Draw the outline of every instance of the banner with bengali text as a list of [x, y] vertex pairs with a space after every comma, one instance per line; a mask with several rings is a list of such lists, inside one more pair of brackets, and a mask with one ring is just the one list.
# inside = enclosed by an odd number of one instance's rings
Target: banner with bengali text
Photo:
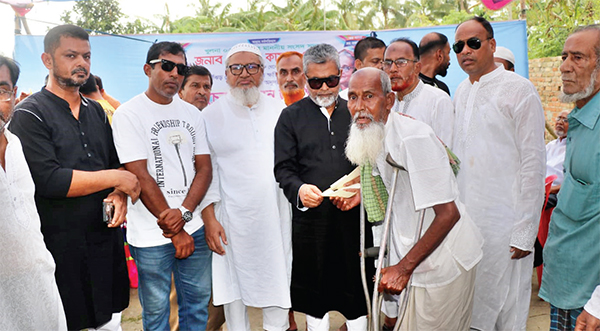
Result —
[[[147, 51], [154, 41], [175, 41], [181, 43], [185, 48], [188, 63], [202, 65], [211, 71], [214, 81], [211, 102], [226, 94], [228, 89], [225, 76], [225, 57], [230, 48], [237, 43], [245, 42], [253, 44], [260, 48], [265, 62], [265, 74], [263, 83], [260, 88], [263, 93], [275, 97], [281, 98], [276, 77], [276, 59], [282, 53], [288, 51], [297, 51], [302, 53], [311, 46], [321, 43], [329, 43], [339, 51], [341, 65], [344, 69], [341, 86], [345, 87], [354, 67], [353, 53], [355, 44], [361, 39], [370, 35], [373, 31], [306, 31], [300, 32], [207, 33], [197, 34], [129, 35], [125, 38], [114, 36], [91, 36], [92, 60], [91, 73], [101, 76], [106, 91], [114, 97], [123, 102], [146, 90], [148, 86], [148, 80], [143, 71]], [[40, 60], [43, 49], [43, 36], [16, 35], [15, 40], [15, 52], [14, 57], [20, 64], [22, 72], [18, 82], [19, 90], [24, 92], [37, 91], [44, 85], [44, 77], [49, 73]], [[528, 78], [526, 21], [492, 22], [497, 45], [506, 47], [512, 50], [516, 59], [516, 72]], [[405, 29], [375, 31], [376, 35], [387, 44], [397, 37], [407, 37], [418, 43], [425, 34], [436, 31], [447, 36], [451, 45], [454, 41], [455, 25]], [[467, 76], [459, 67], [455, 56], [451, 51], [451, 64], [446, 77], [437, 77], [447, 84], [452, 92]]]

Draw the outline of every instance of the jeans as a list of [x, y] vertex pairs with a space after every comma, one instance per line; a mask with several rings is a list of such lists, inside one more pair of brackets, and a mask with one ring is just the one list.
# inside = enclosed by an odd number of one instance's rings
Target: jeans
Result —
[[130, 246], [132, 256], [137, 264], [139, 280], [138, 293], [142, 309], [143, 330], [170, 330], [169, 323], [170, 306], [169, 301], [169, 296], [171, 285], [171, 273], [174, 278], [179, 309], [179, 318], [180, 330], [205, 330], [208, 317], [208, 305], [211, 294], [211, 269], [212, 253], [208, 247], [204, 235], [204, 227], [191, 234], [194, 240], [195, 248], [194, 254], [185, 259], [175, 259], [175, 248], [172, 243], [153, 247], [138, 247]]

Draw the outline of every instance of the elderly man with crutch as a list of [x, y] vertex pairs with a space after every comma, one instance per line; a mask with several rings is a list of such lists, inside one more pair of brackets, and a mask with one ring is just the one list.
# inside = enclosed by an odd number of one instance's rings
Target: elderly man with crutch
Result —
[[[477, 228], [465, 212], [463, 206], [458, 200], [458, 190], [446, 150], [429, 126], [402, 114], [390, 112], [394, 99], [389, 79], [384, 72], [373, 68], [366, 68], [355, 72], [350, 80], [348, 106], [353, 118], [346, 149], [347, 159], [356, 164], [373, 169], [361, 179], [364, 204], [374, 201], [387, 200], [387, 194], [379, 194], [385, 186], [391, 204], [384, 228], [388, 227], [389, 237], [381, 239], [381, 250], [386, 250], [386, 241], [389, 241], [388, 257], [389, 267], [379, 267], [376, 276], [376, 291], [388, 294], [382, 311], [389, 317], [399, 317], [397, 324], [401, 330], [468, 330], [470, 325], [475, 274], [475, 267], [481, 258], [482, 237]], [[374, 295], [374, 308], [371, 320], [377, 325], [379, 314], [379, 295]], [[395, 302], [401, 292], [399, 301], [406, 301], [406, 307]], [[380, 208], [388, 203], [375, 203]], [[412, 284], [412, 290], [402, 292]]]

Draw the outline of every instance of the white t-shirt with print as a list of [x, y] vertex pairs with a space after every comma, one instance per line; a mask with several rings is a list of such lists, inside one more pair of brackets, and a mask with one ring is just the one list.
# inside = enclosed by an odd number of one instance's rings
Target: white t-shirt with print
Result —
[[[172, 102], [166, 105], [157, 104], [142, 93], [120, 106], [113, 119], [113, 133], [116, 148], [121, 164], [147, 159], [147, 172], [153, 177], [171, 208], [177, 208], [181, 206], [187, 194], [195, 175], [195, 155], [210, 154], [206, 139], [205, 128], [201, 113], [196, 107], [177, 98], [173, 98]], [[157, 218], [151, 214], [140, 200], [134, 205], [129, 201], [127, 214], [128, 242], [135, 247], [150, 247], [171, 243], [170, 239], [163, 237], [162, 232], [157, 223]], [[197, 207], [193, 214], [193, 219], [184, 226], [186, 233], [191, 234], [203, 226], [200, 214], [201, 210]]]

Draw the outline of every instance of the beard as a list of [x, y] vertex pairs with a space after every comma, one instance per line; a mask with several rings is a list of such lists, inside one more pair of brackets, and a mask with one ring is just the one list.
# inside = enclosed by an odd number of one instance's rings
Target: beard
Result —
[[589, 97], [593, 94], [596, 81], [596, 77], [600, 69], [600, 66], [597, 66], [591, 74], [590, 78], [590, 82], [584, 90], [577, 92], [569, 94], [565, 93], [561, 89], [560, 98], [563, 103], [573, 103], [578, 101]]
[[289, 106], [290, 105], [300, 100], [304, 97], [305, 94], [303, 89], [297, 89], [290, 92], [284, 91], [282, 91], [282, 94], [285, 104]]
[[326, 108], [330, 106], [336, 101], [337, 97], [337, 92], [335, 95], [327, 96], [326, 97], [317, 95], [318, 96], [313, 97], [311, 94], [310, 97], [314, 103], [321, 107], [322, 107]]
[[[54, 68], [53, 73], [53, 75], [57, 81], [61, 86], [72, 87], [79, 87], [85, 84], [89, 78], [89, 71], [84, 68], [77, 68], [72, 71], [71, 72], [71, 76], [67, 77], [68, 78], [62, 77], [60, 77], [57, 73], [56, 68]], [[78, 73], [82, 72], [88, 76], [84, 79], [73, 79], [72, 76]]]
[[447, 74], [447, 72], [449, 65], [442, 64], [438, 69], [438, 73], [437, 74], [442, 77], [445, 77]]
[[257, 86], [251, 86], [253, 87], [246, 88], [232, 87], [230, 91], [232, 97], [242, 104], [248, 106], [252, 106], [258, 103], [260, 96], [260, 92]]
[[[350, 162], [356, 165], [363, 165], [368, 162], [372, 165], [376, 164], [376, 161], [383, 147], [383, 143], [385, 135], [384, 123], [375, 121], [371, 115], [364, 112], [360, 112], [355, 114], [353, 123], [350, 128], [350, 133], [346, 143], [345, 152], [346, 156]], [[369, 124], [362, 128], [358, 126], [355, 122], [358, 116], [368, 117], [372, 120]]]

